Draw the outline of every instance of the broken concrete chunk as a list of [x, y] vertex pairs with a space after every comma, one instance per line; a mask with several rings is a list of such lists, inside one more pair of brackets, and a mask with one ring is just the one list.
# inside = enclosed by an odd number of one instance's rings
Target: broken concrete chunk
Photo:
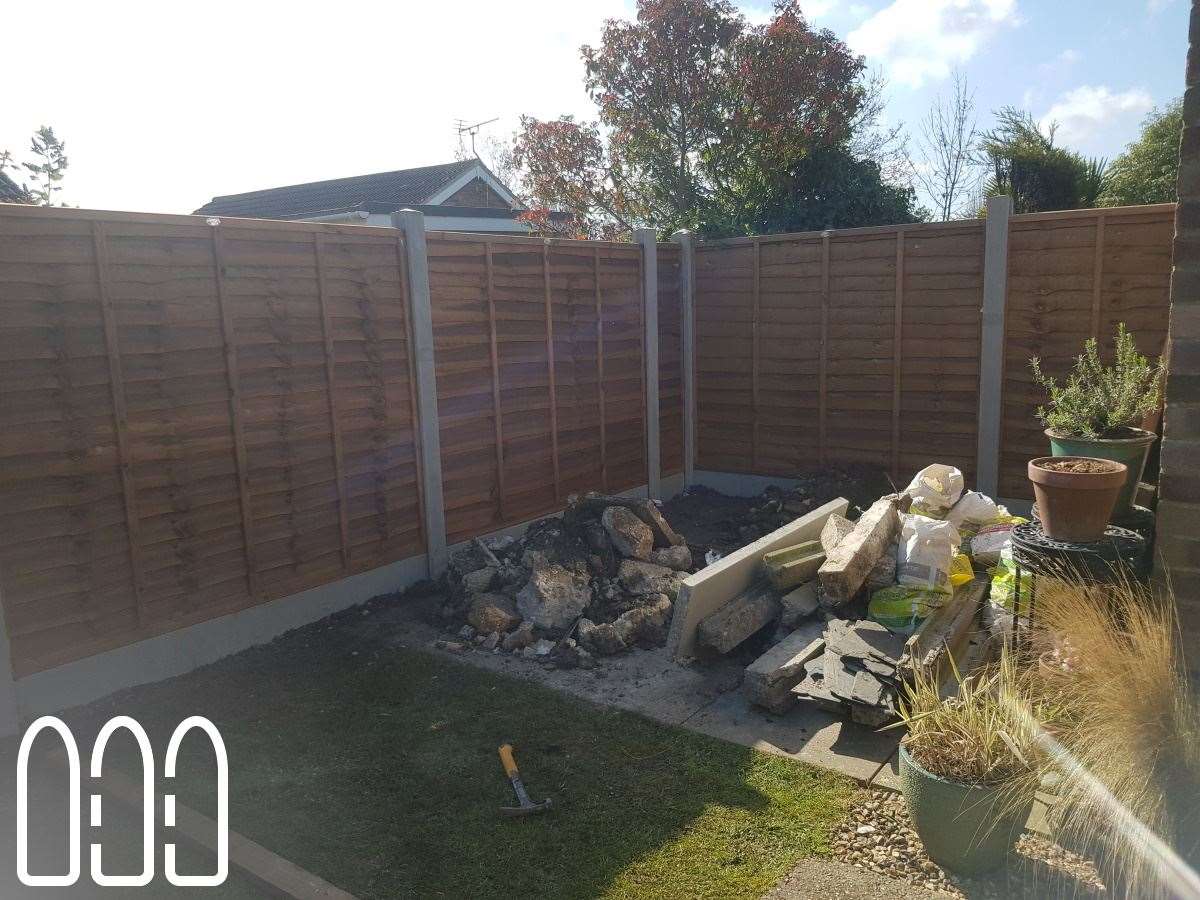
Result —
[[627, 559], [621, 562], [618, 574], [619, 583], [629, 592], [635, 594], [665, 594], [673, 603], [677, 597], [679, 588], [685, 576], [666, 567], [647, 562]]
[[652, 500], [642, 500], [632, 507], [634, 512], [653, 531], [656, 546], [686, 546], [686, 541], [670, 525], [660, 511], [657, 504]]
[[894, 541], [900, 526], [898, 496], [890, 495], [875, 502], [856, 523], [854, 529], [829, 554], [819, 570], [819, 576], [826, 603], [832, 608], [837, 608], [849, 602], [863, 585], [868, 574]]
[[532, 623], [528, 622], [523, 622], [519, 627], [503, 638], [502, 646], [505, 651], [518, 651], [532, 644], [535, 640]]
[[623, 557], [641, 560], [648, 560], [654, 543], [654, 535], [650, 527], [629, 509], [617, 506], [610, 506], [604, 510], [601, 521], [614, 546]]
[[462, 579], [463, 588], [467, 594], [481, 594], [490, 590], [498, 575], [498, 569], [488, 566], [465, 574]]
[[752, 588], [745, 593], [737, 597], [700, 622], [698, 636], [700, 642], [722, 654], [727, 653], [776, 619], [780, 611], [780, 602], [770, 588]]
[[494, 593], [484, 593], [475, 597], [470, 606], [467, 617], [469, 625], [481, 633], [489, 633], [496, 632], [505, 633], [511, 630], [521, 622], [521, 618], [512, 599], [502, 594]]
[[626, 646], [639, 646], [648, 647], [660, 645], [665, 639], [673, 603], [664, 595], [660, 594], [655, 602], [647, 606], [637, 607], [622, 614], [613, 624], [613, 628], [617, 635]]
[[822, 547], [827, 554], [833, 551], [854, 529], [854, 523], [839, 514], [831, 514], [827, 520], [821, 532], [820, 541]]
[[651, 563], [669, 568], [676, 571], [687, 572], [691, 569], [693, 561], [690, 549], [685, 545], [673, 546], [652, 550], [649, 557]]
[[779, 712], [785, 711], [794, 701], [792, 690], [805, 676], [805, 665], [823, 653], [824, 645], [822, 637], [823, 622], [808, 622], [765, 653], [746, 668], [742, 686], [743, 693], [751, 703]]
[[463, 641], [470, 641], [474, 639], [476, 635], [476, 628], [469, 624], [465, 625], [459, 630], [458, 635]]
[[555, 647], [555, 642], [548, 639], [543, 638], [536, 641], [532, 646], [534, 653], [538, 657], [548, 657]]
[[489, 651], [494, 651], [499, 646], [501, 638], [500, 632], [496, 631], [486, 636], [480, 645], [482, 650]]
[[628, 647], [617, 633], [612, 623], [597, 624], [586, 618], [580, 620], [577, 629], [579, 643], [585, 648], [596, 655], [612, 655], [625, 651]]
[[784, 627], [791, 628], [803, 619], [815, 612], [818, 605], [816, 582], [810, 581], [788, 592], [780, 598], [781, 610], [781, 623]]
[[591, 590], [588, 578], [570, 572], [558, 565], [543, 565], [535, 568], [526, 586], [518, 593], [516, 605], [523, 618], [551, 633], [560, 633], [566, 630], [581, 614], [591, 599]]

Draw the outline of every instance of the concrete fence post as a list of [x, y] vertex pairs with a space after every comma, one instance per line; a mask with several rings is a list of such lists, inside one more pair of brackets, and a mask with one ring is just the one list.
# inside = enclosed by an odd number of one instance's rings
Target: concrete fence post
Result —
[[13, 736], [19, 734], [19, 718], [9, 639], [3, 607], [2, 598], [0, 598], [0, 738]]
[[988, 198], [985, 226], [984, 278], [980, 356], [980, 372], [978, 406], [978, 435], [976, 469], [976, 489], [992, 497], [998, 497], [1004, 365], [1004, 349], [1009, 221], [1012, 210], [1012, 199], [1006, 195]]
[[655, 230], [643, 228], [634, 231], [634, 241], [641, 246], [644, 308], [644, 346], [643, 353], [645, 372], [645, 414], [648, 497], [661, 498], [660, 424], [659, 415], [659, 353], [657, 271], [657, 236]]
[[695, 237], [689, 230], [680, 230], [673, 235], [673, 239], [680, 247], [679, 293], [681, 310], [681, 370], [683, 402], [683, 448], [684, 484], [689, 487], [694, 481], [696, 430], [695, 350], [694, 292], [695, 280]]
[[446, 537], [432, 319], [424, 215], [419, 211], [404, 209], [392, 214], [393, 225], [404, 233], [408, 290], [408, 313], [412, 334], [417, 406], [416, 412], [423, 496], [424, 524], [429, 575], [433, 578], [441, 574], [447, 563]]

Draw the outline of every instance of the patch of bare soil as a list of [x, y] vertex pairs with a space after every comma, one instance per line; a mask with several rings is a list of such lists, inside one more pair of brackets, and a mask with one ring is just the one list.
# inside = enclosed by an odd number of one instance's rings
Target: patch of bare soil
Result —
[[724, 555], [757, 539], [832, 500], [843, 496], [850, 501], [849, 518], [854, 519], [875, 500], [894, 489], [883, 470], [865, 464], [811, 469], [798, 474], [798, 483], [792, 488], [770, 487], [757, 496], [747, 497], [729, 496], [702, 486], [693, 486], [663, 504], [663, 515], [686, 540], [697, 563], [701, 565], [710, 549]]

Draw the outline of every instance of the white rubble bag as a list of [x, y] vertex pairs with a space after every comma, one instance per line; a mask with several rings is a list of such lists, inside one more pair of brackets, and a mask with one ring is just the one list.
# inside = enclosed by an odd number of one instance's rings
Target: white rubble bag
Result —
[[916, 514], [901, 514], [901, 528], [897, 556], [897, 584], [947, 593], [954, 592], [950, 577], [954, 557], [961, 542], [956, 528], [950, 522]]
[[955, 467], [943, 464], [931, 464], [918, 472], [904, 491], [912, 500], [912, 510], [933, 517], [942, 518], [947, 510], [957, 503], [964, 489], [964, 479], [960, 470]]
[[977, 491], [967, 491], [943, 517], [953, 524], [961, 534], [964, 530], [964, 526], [973, 531], [980, 526], [993, 521], [1000, 513], [1001, 508], [989, 496]]

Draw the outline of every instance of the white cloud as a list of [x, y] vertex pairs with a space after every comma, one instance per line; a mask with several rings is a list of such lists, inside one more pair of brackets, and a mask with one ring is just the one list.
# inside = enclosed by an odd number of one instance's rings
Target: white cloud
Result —
[[1155, 14], [1162, 11], [1175, 2], [1175, 0], [1147, 0], [1147, 9], [1150, 13]]
[[945, 78], [957, 67], [972, 58], [987, 39], [1002, 28], [1019, 24], [1016, 0], [894, 0], [851, 32], [846, 39], [853, 50], [867, 57], [868, 63], [884, 62], [892, 81], [918, 89], [928, 80]]
[[1040, 120], [1044, 128], [1053, 122], [1058, 124], [1057, 137], [1066, 145], [1085, 146], [1104, 130], [1120, 126], [1131, 119], [1143, 116], [1153, 105], [1153, 99], [1146, 90], [1139, 88], [1116, 92], [1104, 85], [1082, 85], [1060, 96]]
[[1060, 53], [1057, 58], [1058, 62], [1070, 65], [1077, 63], [1082, 60], [1082, 54], [1078, 51], [1072, 48], [1067, 48]]

